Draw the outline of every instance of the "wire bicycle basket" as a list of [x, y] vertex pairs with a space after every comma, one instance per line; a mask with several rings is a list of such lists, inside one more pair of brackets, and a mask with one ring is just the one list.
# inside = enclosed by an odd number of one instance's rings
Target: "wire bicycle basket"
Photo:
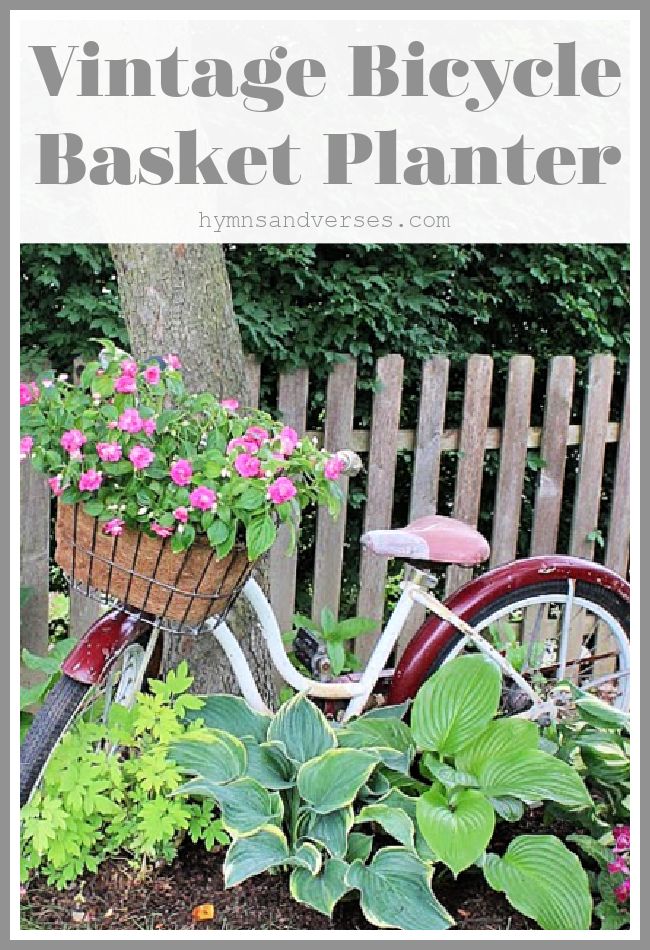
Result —
[[57, 512], [55, 561], [68, 576], [71, 586], [87, 596], [104, 601], [112, 599], [123, 604], [130, 610], [148, 616], [159, 626], [174, 631], [184, 627], [198, 630], [210, 617], [224, 618], [245, 584], [254, 566], [243, 544], [236, 544], [228, 555], [220, 559], [208, 541], [198, 540], [183, 552], [173, 553], [169, 539], [155, 538], [126, 527], [119, 536], [103, 534], [98, 519], [85, 513], [82, 506], [59, 503]]

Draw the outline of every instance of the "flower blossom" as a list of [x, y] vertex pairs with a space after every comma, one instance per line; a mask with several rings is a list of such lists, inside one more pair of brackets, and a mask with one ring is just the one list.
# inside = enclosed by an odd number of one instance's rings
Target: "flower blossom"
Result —
[[64, 450], [68, 452], [72, 456], [76, 458], [80, 458], [80, 448], [87, 442], [87, 438], [84, 433], [77, 429], [72, 429], [64, 432], [60, 439], [60, 444]]
[[267, 430], [258, 426], [251, 426], [245, 431], [244, 437], [249, 440], [254, 442], [258, 447], [260, 446], [269, 439], [269, 434]]
[[123, 376], [132, 377], [136, 377], [138, 370], [138, 365], [136, 361], [130, 358], [127, 358], [121, 362], [120, 366], [121, 370]]
[[131, 394], [137, 392], [137, 383], [135, 377], [123, 375], [116, 379], [115, 384], [115, 392], [123, 394]]
[[96, 491], [101, 485], [103, 477], [102, 473], [94, 469], [90, 469], [81, 475], [78, 486], [80, 491]]
[[183, 506], [179, 506], [174, 510], [173, 514], [175, 519], [184, 524], [188, 522], [188, 509]]
[[607, 870], [610, 874], [621, 873], [625, 874], [629, 873], [629, 868], [626, 861], [623, 857], [619, 856], [614, 861], [607, 864]]
[[261, 464], [258, 458], [252, 455], [241, 453], [235, 460], [234, 466], [237, 472], [244, 477], [256, 477], [260, 471]]
[[152, 522], [150, 526], [151, 530], [158, 536], [162, 538], [168, 538], [173, 532], [173, 528], [169, 527], [163, 526], [156, 522]]
[[140, 416], [138, 410], [134, 408], [128, 408], [118, 417], [117, 425], [120, 430], [135, 434], [141, 431], [143, 427], [143, 421]]
[[214, 491], [206, 486], [199, 486], [190, 493], [189, 498], [190, 505], [201, 510], [205, 511], [211, 508], [216, 501], [216, 495]]
[[144, 469], [151, 465], [155, 458], [154, 454], [148, 447], [141, 445], [136, 445], [129, 453], [129, 459], [136, 470]]
[[122, 457], [122, 448], [120, 444], [115, 442], [101, 442], [96, 445], [97, 454], [103, 462], [118, 462]]
[[151, 418], [143, 419], [142, 422], [142, 428], [146, 435], [150, 437], [154, 435], [156, 431], [156, 419], [152, 417]]
[[160, 382], [161, 374], [160, 368], [157, 364], [153, 364], [146, 367], [143, 373], [144, 378], [147, 383], [151, 385], [156, 385]]
[[239, 407], [239, 401], [236, 399], [229, 398], [221, 400], [220, 405], [228, 411], [236, 411]]
[[256, 453], [259, 445], [256, 441], [242, 437], [238, 437], [230, 440], [226, 448], [226, 453], [229, 454], [237, 448], [242, 448], [245, 453], [252, 454]]
[[179, 459], [172, 464], [170, 470], [170, 476], [173, 482], [180, 487], [184, 487], [190, 483], [193, 474], [193, 470], [191, 462], [185, 459]]
[[38, 387], [34, 381], [29, 383], [20, 383], [20, 406], [22, 407], [30, 404], [38, 399], [40, 392]]
[[57, 497], [63, 493], [64, 489], [62, 482], [62, 476], [63, 475], [59, 474], [48, 479], [48, 484], [53, 494]]
[[31, 454], [34, 442], [33, 437], [27, 435], [20, 438], [20, 459], [23, 460]]
[[614, 888], [614, 894], [618, 903], [624, 903], [628, 901], [630, 896], [630, 881], [629, 878]]
[[284, 427], [279, 434], [280, 446], [281, 453], [285, 456], [291, 455], [295, 449], [299, 439], [296, 430], [290, 427]]
[[345, 462], [336, 456], [331, 456], [327, 461], [324, 468], [324, 475], [327, 480], [336, 480], [344, 470], [345, 466]]
[[168, 368], [172, 370], [180, 370], [182, 365], [180, 360], [178, 356], [170, 353], [165, 358], [165, 362]]
[[284, 476], [281, 476], [268, 486], [267, 497], [276, 504], [281, 504], [293, 498], [297, 493], [296, 487], [290, 479]]
[[613, 832], [615, 842], [613, 850], [618, 853], [619, 852], [625, 851], [630, 849], [630, 828], [626, 825], [619, 825], [614, 827]]
[[102, 529], [103, 533], [115, 537], [122, 535], [124, 527], [124, 521], [119, 518], [113, 518], [105, 523]]

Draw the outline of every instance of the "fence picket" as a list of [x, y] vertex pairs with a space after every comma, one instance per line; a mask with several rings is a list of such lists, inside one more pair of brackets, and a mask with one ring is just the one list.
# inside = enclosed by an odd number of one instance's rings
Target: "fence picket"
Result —
[[527, 455], [527, 440], [530, 418], [534, 365], [534, 360], [529, 355], [517, 355], [510, 358], [506, 391], [506, 401], [502, 435], [502, 447], [500, 453], [492, 534], [490, 566], [495, 567], [515, 559], [516, 555], [522, 496]]
[[[290, 629], [295, 602], [297, 553], [287, 554], [291, 538], [288, 526], [283, 524], [278, 528], [278, 536], [269, 556], [269, 569], [270, 599], [282, 631]], [[308, 385], [308, 369], [299, 369], [292, 373], [279, 375], [278, 408], [286, 425], [293, 427], [301, 438], [305, 434], [306, 424]]]
[[562, 499], [575, 372], [575, 359], [570, 356], [558, 356], [551, 360], [549, 366], [540, 456], [545, 464], [540, 470], [536, 490], [530, 551], [531, 555], [547, 554], [555, 551], [561, 514]]
[[607, 566], [623, 576], [627, 573], [629, 553], [630, 527], [630, 384], [628, 378], [618, 444], [616, 469], [609, 521], [606, 560]]
[[[344, 478], [340, 482], [343, 498], [341, 513], [335, 521], [324, 506], [319, 509], [317, 519], [312, 614], [314, 619], [319, 621], [323, 607], [330, 607], [338, 616], [345, 535], [348, 488], [348, 479]], [[347, 449], [351, 446], [354, 416], [356, 374], [356, 361], [350, 360], [335, 365], [328, 379], [324, 441], [324, 447], [331, 452]]]
[[[364, 522], [364, 531], [390, 527], [392, 512], [403, 373], [403, 357], [396, 355], [387, 355], [377, 361], [376, 377], [378, 386], [373, 399], [367, 486], [367, 498]], [[374, 618], [381, 624], [383, 613], [387, 567], [386, 559], [377, 557], [364, 548], [361, 555], [358, 615]], [[372, 651], [376, 638], [374, 634], [356, 640], [356, 651], [362, 661], [366, 660]]]
[[[459, 440], [459, 453], [455, 486], [454, 517], [476, 527], [479, 511], [485, 444], [489, 416], [493, 363], [492, 358], [485, 355], [473, 354], [467, 361], [463, 414]], [[473, 575], [471, 570], [453, 565], [447, 571], [447, 594], [451, 593]]]
[[245, 360], [245, 370], [248, 390], [250, 395], [250, 407], [257, 408], [259, 405], [261, 378], [261, 365], [255, 356], [246, 355]]

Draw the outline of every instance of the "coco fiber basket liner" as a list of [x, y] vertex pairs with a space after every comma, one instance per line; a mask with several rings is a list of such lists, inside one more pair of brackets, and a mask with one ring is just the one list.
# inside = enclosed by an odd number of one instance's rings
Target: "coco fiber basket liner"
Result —
[[236, 545], [226, 557], [220, 559], [208, 542], [198, 541], [184, 552], [173, 553], [169, 540], [149, 536], [126, 527], [120, 536], [113, 537], [103, 534], [99, 520], [87, 515], [81, 505], [60, 504], [57, 512], [55, 561], [75, 583], [101, 592], [145, 613], [191, 626], [198, 626], [209, 617], [217, 614], [224, 615], [246, 581], [253, 567], [243, 545]]

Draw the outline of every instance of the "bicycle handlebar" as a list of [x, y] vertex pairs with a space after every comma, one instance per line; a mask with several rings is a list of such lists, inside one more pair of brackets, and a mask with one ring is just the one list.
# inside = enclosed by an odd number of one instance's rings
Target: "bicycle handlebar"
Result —
[[336, 457], [344, 463], [342, 474], [353, 477], [359, 473], [363, 468], [363, 464], [359, 456], [351, 450], [342, 450], [336, 453]]

